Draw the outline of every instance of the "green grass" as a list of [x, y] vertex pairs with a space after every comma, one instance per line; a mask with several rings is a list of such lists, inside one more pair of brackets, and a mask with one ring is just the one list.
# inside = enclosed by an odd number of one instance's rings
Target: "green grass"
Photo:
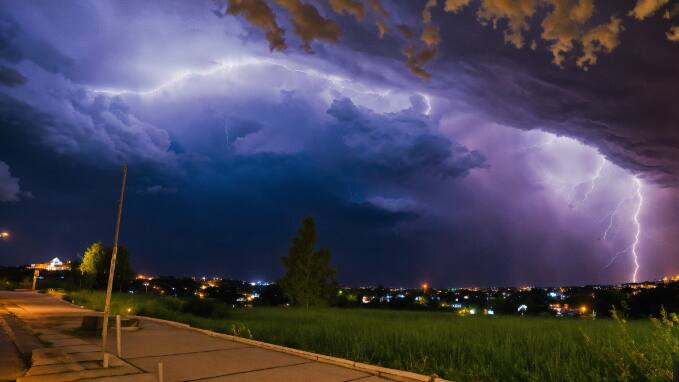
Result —
[[[460, 317], [450, 313], [355, 309], [321, 309], [308, 311], [288, 308], [268, 308], [234, 309], [220, 303], [211, 318], [199, 317], [181, 311], [181, 301], [176, 299], [128, 295], [114, 295], [111, 311], [125, 314], [128, 308], [134, 313], [187, 323], [194, 326], [230, 334], [234, 324], [244, 324], [255, 339], [291, 347], [428, 375], [434, 374], [457, 381], [671, 381], [672, 361], [679, 353], [678, 322], [655, 322], [645, 320], [625, 322], [606, 319], [593, 320], [526, 317]], [[66, 296], [80, 304], [99, 310], [103, 309], [103, 294], [99, 292], [77, 292]]]

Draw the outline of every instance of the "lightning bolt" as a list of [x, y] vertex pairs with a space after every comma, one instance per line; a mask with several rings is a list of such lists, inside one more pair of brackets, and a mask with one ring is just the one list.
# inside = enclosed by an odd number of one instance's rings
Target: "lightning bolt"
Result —
[[[635, 196], [636, 206], [632, 218], [635, 227], [634, 236], [631, 246], [616, 253], [609, 262], [603, 269], [607, 269], [618, 259], [620, 255], [630, 252], [634, 263], [634, 269], [631, 278], [632, 282], [637, 282], [637, 277], [640, 266], [639, 261], [639, 248], [641, 236], [641, 223], [639, 218], [642, 210], [644, 200], [642, 190], [642, 182], [638, 177], [634, 177], [633, 180], [635, 187]], [[609, 222], [602, 236], [601, 240], [606, 240], [607, 237], [614, 224], [614, 219], [623, 203], [630, 200], [630, 198], [625, 198], [618, 203], [613, 211], [608, 216]]]
[[606, 240], [608, 235], [614, 224], [614, 219], [618, 212], [620, 208], [624, 203], [628, 199], [623, 199], [617, 203], [616, 206], [612, 212], [607, 216], [609, 219], [609, 223], [604, 231], [604, 232], [601, 238], [602, 240]]
[[[383, 88], [378, 88], [361, 84], [352, 79], [320, 71], [288, 60], [259, 58], [255, 57], [247, 57], [237, 60], [227, 60], [219, 61], [213, 66], [207, 69], [190, 69], [177, 72], [168, 79], [156, 86], [142, 90], [107, 88], [95, 88], [89, 89], [96, 93], [112, 95], [125, 95], [152, 96], [158, 94], [176, 84], [198, 77], [206, 77], [243, 68], [247, 68], [255, 66], [276, 66], [292, 73], [299, 73], [327, 81], [337, 88], [363, 94], [372, 95], [379, 97], [386, 97], [393, 93], [395, 89]], [[432, 109], [431, 98], [429, 94], [418, 92], [424, 98], [426, 106], [425, 115], [430, 115]]]
[[626, 248], [616, 253], [606, 266], [603, 268], [604, 270], [609, 268], [619, 257], [621, 255], [627, 252], [628, 252], [629, 248]]
[[641, 230], [641, 224], [639, 218], [642, 208], [644, 200], [642, 192], [642, 184], [641, 180], [635, 176], [634, 181], [636, 185], [637, 207], [635, 210], [633, 218], [636, 229], [633, 242], [631, 251], [635, 266], [634, 271], [632, 275], [632, 281], [637, 283], [637, 276], [639, 268], [639, 264], [638, 259], [639, 258], [638, 249], [640, 240]]
[[606, 161], [605, 157], [601, 156], [600, 161], [600, 163], [593, 177], [589, 182], [590, 186], [587, 191], [584, 195], [582, 201], [581, 199], [581, 203], [583, 203], [588, 199], [590, 195], [594, 190], [597, 182], [601, 176], [601, 175], [606, 163]]
[[576, 202], [574, 199], [576, 190], [578, 189], [578, 187], [584, 184], [588, 184], [588, 187], [582, 197], [576, 204], [583, 204], [587, 200], [594, 190], [598, 181], [601, 177], [602, 173], [607, 161], [605, 157], [601, 154], [599, 163], [592, 177], [588, 180], [584, 182], [577, 184], [571, 186], [569, 192], [567, 196], [567, 200], [569, 200], [569, 205], [572, 209], [575, 206]]

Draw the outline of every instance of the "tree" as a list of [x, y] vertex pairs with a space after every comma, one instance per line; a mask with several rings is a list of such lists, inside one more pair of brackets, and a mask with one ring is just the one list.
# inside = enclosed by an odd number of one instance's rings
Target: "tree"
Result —
[[327, 305], [335, 295], [337, 290], [336, 271], [330, 266], [331, 252], [326, 248], [315, 249], [317, 240], [315, 223], [312, 217], [307, 217], [302, 220], [302, 225], [297, 232], [297, 236], [293, 238], [287, 257], [282, 257], [282, 261], [287, 270], [285, 275], [281, 279], [279, 283], [284, 293], [294, 305], [306, 306], [307, 310], [311, 306]]
[[[101, 242], [95, 242], [85, 251], [80, 269], [85, 278], [85, 285], [90, 288], [104, 288], [107, 284], [112, 254], [112, 247], [105, 248]], [[114, 283], [122, 291], [122, 286], [130, 282], [134, 278], [134, 273], [129, 260], [129, 253], [125, 247], [119, 246], [116, 258], [116, 267], [114, 277]]]
[[95, 288], [97, 284], [99, 264], [102, 262], [105, 255], [105, 250], [103, 245], [100, 241], [94, 243], [85, 250], [80, 268], [80, 270], [84, 277], [84, 283], [87, 288]]

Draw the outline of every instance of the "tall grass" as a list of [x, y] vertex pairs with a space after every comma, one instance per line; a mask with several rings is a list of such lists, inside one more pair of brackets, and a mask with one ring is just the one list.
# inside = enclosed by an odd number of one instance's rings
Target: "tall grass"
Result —
[[[353, 309], [333, 309], [305, 310], [273, 308], [234, 309], [218, 303], [211, 317], [199, 317], [181, 311], [182, 302], [176, 299], [115, 294], [112, 304], [113, 311], [125, 314], [128, 308], [135, 313], [187, 323], [193, 326], [229, 333], [236, 327], [259, 340], [320, 353], [429, 375], [433, 374], [458, 381], [670, 381], [673, 364], [679, 354], [679, 322], [676, 317], [666, 317], [661, 320], [626, 321], [621, 318], [592, 320], [527, 317], [461, 317], [448, 313]], [[103, 306], [103, 294], [96, 292], [77, 292], [66, 296], [82, 305], [101, 310]]]

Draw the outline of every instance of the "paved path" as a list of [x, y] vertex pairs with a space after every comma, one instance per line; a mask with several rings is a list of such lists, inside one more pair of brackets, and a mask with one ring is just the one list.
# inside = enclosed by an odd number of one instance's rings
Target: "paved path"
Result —
[[[98, 381], [157, 381], [158, 363], [162, 361], [165, 381], [219, 381], [240, 382], [253, 381], [294, 382], [299, 381], [332, 382], [354, 381], [361, 382], [375, 382], [393, 380], [405, 381], [428, 380], [425, 376], [379, 373], [366, 365], [346, 367], [310, 359], [309, 354], [299, 356], [288, 351], [278, 351], [266, 348], [254, 341], [230, 340], [226, 336], [150, 319], [141, 319], [141, 329], [134, 331], [123, 331], [122, 359], [111, 356], [111, 369], [101, 369], [100, 338], [95, 334], [87, 336], [73, 330], [79, 327], [84, 315], [94, 315], [98, 313], [72, 305], [52, 297], [32, 292], [0, 292], [0, 305], [30, 326], [45, 343], [46, 348], [33, 350], [33, 366], [22, 381], [75, 380], [87, 380], [94, 377]], [[111, 330], [108, 351], [115, 355], [115, 332]], [[56, 375], [69, 375], [58, 379]]]
[[[13, 342], [7, 332], [2, 328], [0, 328], [0, 381], [7, 381], [14, 380], [24, 374], [25, 370], [25, 366]], [[0, 325], [4, 326], [1, 322]], [[4, 320], [1, 317], [0, 320]]]

